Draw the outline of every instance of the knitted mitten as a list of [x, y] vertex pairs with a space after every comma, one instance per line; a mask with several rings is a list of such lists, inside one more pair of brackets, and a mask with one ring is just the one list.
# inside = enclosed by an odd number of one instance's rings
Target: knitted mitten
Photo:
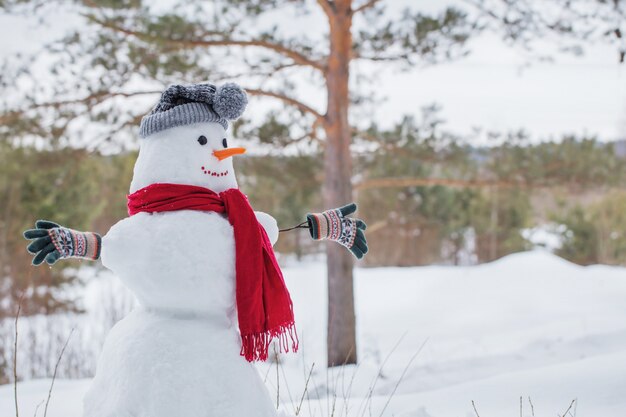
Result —
[[355, 212], [357, 207], [355, 203], [350, 204], [340, 208], [328, 210], [321, 213], [311, 213], [307, 214], [308, 228], [313, 239], [319, 240], [326, 239], [335, 241], [349, 249], [359, 260], [368, 252], [368, 248], [364, 233], [366, 225], [362, 220], [346, 217], [346, 216]]
[[92, 232], [82, 232], [66, 228], [52, 222], [39, 219], [36, 223], [36, 229], [30, 229], [25, 231], [23, 235], [26, 239], [33, 240], [26, 249], [31, 253], [35, 255], [32, 261], [33, 265], [39, 265], [45, 260], [48, 264], [53, 265], [58, 259], [72, 257], [93, 260], [100, 258], [101, 242], [101, 236]]

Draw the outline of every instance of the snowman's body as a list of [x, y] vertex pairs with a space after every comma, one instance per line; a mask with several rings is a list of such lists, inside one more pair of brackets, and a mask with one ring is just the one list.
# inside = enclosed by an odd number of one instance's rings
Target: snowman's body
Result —
[[[235, 244], [232, 227], [224, 215], [213, 212], [183, 210], [153, 214], [140, 213], [116, 223], [102, 240], [102, 263], [117, 275], [136, 296], [140, 306], [117, 324], [107, 337], [93, 383], [85, 398], [84, 417], [275, 417], [276, 410], [255, 367], [240, 356], [240, 337], [238, 332], [235, 297]], [[225, 130], [216, 123], [205, 123], [171, 129], [143, 140], [131, 187], [131, 193], [152, 183], [164, 182], [204, 186], [218, 192], [237, 186], [229, 158], [218, 161], [209, 151], [222, 148], [221, 141]], [[256, 214], [274, 244], [278, 234], [275, 220], [264, 213]], [[209, 139], [209, 146], [200, 146], [196, 140], [201, 134]], [[205, 171], [229, 174], [215, 176], [207, 175]]]

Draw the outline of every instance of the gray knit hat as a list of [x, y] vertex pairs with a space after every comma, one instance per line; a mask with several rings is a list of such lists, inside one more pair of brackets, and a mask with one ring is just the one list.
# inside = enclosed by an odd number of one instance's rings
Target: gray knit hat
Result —
[[160, 131], [174, 127], [196, 123], [211, 122], [219, 123], [227, 130], [229, 121], [235, 120], [241, 116], [247, 104], [247, 95], [241, 87], [233, 83], [228, 83], [218, 87], [211, 84], [177, 85], [170, 86], [163, 92], [159, 102], [149, 115], [143, 117], [140, 124], [140, 136], [144, 138]]

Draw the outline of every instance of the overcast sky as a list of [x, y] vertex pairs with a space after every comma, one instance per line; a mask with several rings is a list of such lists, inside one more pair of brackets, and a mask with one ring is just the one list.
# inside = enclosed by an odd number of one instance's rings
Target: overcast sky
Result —
[[[419, 115], [421, 107], [434, 103], [439, 104], [448, 129], [460, 134], [468, 133], [475, 127], [502, 132], [524, 128], [536, 139], [557, 138], [567, 133], [597, 135], [604, 140], [626, 139], [626, 64], [618, 65], [616, 49], [601, 45], [589, 45], [583, 57], [556, 56], [554, 63], [535, 63], [525, 69], [526, 56], [520, 51], [506, 47], [494, 34], [485, 34], [473, 40], [469, 45], [472, 52], [468, 57], [457, 61], [407, 72], [389, 69], [380, 73], [378, 90], [388, 99], [377, 107], [371, 117], [383, 126], [389, 126], [405, 114]], [[19, 51], [32, 50], [51, 34], [60, 31], [67, 26], [67, 21], [59, 22], [58, 27], [45, 29], [32, 19], [0, 16], [0, 26], [8, 36], [0, 36], [0, 56], [5, 57]], [[442, 3], [429, 0], [408, 2], [430, 8], [439, 7]], [[319, 102], [319, 93], [306, 93], [313, 103]], [[401, 7], [407, 1], [393, 1], [393, 7]]]
[[[492, 35], [485, 35], [471, 43], [472, 55], [462, 60], [405, 74], [396, 74], [382, 78], [389, 99], [385, 106], [380, 108], [380, 116], [384, 118], [403, 109], [415, 109], [424, 103], [437, 102], [443, 106], [442, 113], [449, 126], [459, 131], [466, 131], [474, 125], [490, 130], [503, 131], [525, 128], [535, 137], [547, 138], [565, 133], [594, 134], [605, 140], [626, 139], [626, 64], [617, 64], [617, 55], [614, 48], [597, 45], [589, 48], [584, 57], [557, 56], [554, 63], [536, 63], [524, 69], [525, 58], [521, 52], [508, 48]], [[414, 91], [415, 97], [406, 97], [407, 85]]]

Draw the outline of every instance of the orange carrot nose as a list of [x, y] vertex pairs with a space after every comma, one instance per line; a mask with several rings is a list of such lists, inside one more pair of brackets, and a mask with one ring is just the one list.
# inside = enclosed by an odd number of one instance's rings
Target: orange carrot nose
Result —
[[229, 148], [221, 150], [217, 150], [213, 151], [213, 155], [221, 161], [221, 160], [225, 159], [234, 155], [241, 154], [245, 153], [246, 149], [242, 147], [238, 147], [234, 148]]

